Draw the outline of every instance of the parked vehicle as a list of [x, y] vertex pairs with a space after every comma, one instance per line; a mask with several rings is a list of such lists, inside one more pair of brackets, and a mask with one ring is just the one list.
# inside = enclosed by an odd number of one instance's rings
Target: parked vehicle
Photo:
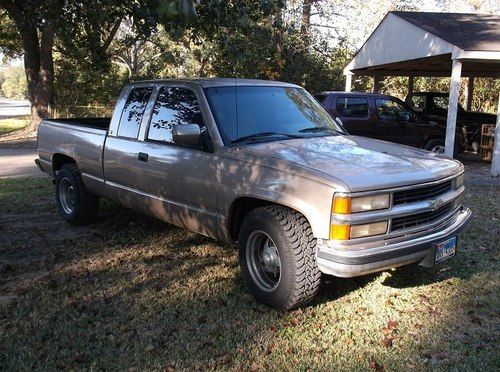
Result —
[[[448, 111], [449, 93], [431, 92], [416, 92], [407, 96], [405, 102], [417, 112], [423, 115], [428, 119], [436, 122], [446, 127]], [[467, 147], [477, 153], [480, 144], [481, 128], [482, 124], [496, 124], [496, 115], [487, 113], [466, 111], [459, 103], [457, 114], [457, 126], [465, 128], [466, 133]]]
[[462, 203], [464, 166], [459, 162], [430, 152], [347, 134], [304, 89], [291, 84], [253, 80], [225, 79], [147, 81], [129, 84], [122, 91], [111, 119], [76, 119], [42, 120], [38, 133], [38, 163], [42, 170], [55, 177], [56, 200], [60, 216], [72, 225], [94, 222], [98, 207], [98, 198], [103, 197], [168, 222], [226, 242], [237, 242], [242, 275], [248, 287], [258, 300], [277, 309], [291, 309], [307, 302], [317, 293], [322, 273], [345, 277], [353, 277], [412, 263], [430, 267], [455, 254], [458, 234], [465, 226], [471, 213]]
[[[357, 135], [389, 141], [444, 154], [444, 149], [446, 133], [446, 127], [436, 122], [429, 121], [414, 111], [398, 98], [387, 95], [359, 92], [321, 92], [314, 96], [332, 116], [340, 118], [347, 132], [353, 135]], [[463, 130], [459, 127], [456, 136], [455, 155], [464, 151], [466, 142], [464, 137]]]

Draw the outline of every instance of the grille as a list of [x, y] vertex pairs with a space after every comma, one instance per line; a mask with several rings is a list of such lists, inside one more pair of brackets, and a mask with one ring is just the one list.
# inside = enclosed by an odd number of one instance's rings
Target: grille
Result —
[[407, 190], [395, 192], [393, 196], [393, 205], [406, 204], [419, 201], [431, 199], [444, 193], [451, 189], [452, 180], [445, 182], [436, 185], [426, 186], [418, 188]]
[[451, 212], [452, 208], [452, 204], [447, 204], [449, 205], [444, 206], [438, 210], [434, 211], [424, 212], [412, 215], [402, 217], [394, 218], [392, 221], [392, 226], [391, 231], [395, 231], [419, 226], [433, 223], [446, 215]]

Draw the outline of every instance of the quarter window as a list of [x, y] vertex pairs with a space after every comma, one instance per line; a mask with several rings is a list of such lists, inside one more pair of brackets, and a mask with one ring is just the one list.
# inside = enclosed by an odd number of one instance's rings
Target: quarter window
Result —
[[337, 99], [336, 110], [341, 117], [365, 118], [368, 117], [368, 103], [366, 98], [356, 97], [342, 97]]
[[144, 87], [140, 88], [134, 88], [130, 93], [125, 104], [121, 117], [118, 130], [118, 136], [121, 136], [129, 138], [137, 138], [141, 122], [147, 103], [152, 92], [152, 87]]
[[175, 125], [184, 124], [196, 124], [200, 126], [200, 132], [204, 133], [206, 130], [206, 125], [204, 124], [199, 104], [195, 93], [189, 89], [177, 87], [162, 87], [159, 92], [153, 111], [148, 133], [148, 139], [156, 141], [160, 141], [169, 143], [173, 143], [172, 130]]

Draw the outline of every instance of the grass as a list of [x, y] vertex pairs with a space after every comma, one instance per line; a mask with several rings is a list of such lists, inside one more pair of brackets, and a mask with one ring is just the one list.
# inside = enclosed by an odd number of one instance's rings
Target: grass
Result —
[[108, 202], [102, 202], [99, 221], [87, 227], [69, 227], [57, 216], [53, 200], [53, 186], [50, 180], [0, 180], [0, 275], [0, 370], [38, 369], [177, 370], [187, 369], [318, 370], [498, 370], [500, 337], [499, 248], [500, 188], [470, 186], [464, 201], [475, 211], [467, 232], [460, 238], [458, 256], [433, 269], [412, 266], [355, 279], [324, 278], [319, 295], [311, 305], [290, 313], [278, 313], [258, 304], [245, 290], [241, 280], [234, 248], [149, 218]]
[[3, 135], [14, 131], [17, 130], [25, 128], [29, 123], [29, 116], [27, 117], [12, 118], [6, 119], [1, 119], [0, 122], [0, 135]]

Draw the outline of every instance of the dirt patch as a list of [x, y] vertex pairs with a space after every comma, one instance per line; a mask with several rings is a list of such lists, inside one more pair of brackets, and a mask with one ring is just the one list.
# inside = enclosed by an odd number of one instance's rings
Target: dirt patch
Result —
[[0, 148], [36, 148], [37, 144], [37, 133], [32, 131], [28, 129], [22, 129], [0, 136]]

